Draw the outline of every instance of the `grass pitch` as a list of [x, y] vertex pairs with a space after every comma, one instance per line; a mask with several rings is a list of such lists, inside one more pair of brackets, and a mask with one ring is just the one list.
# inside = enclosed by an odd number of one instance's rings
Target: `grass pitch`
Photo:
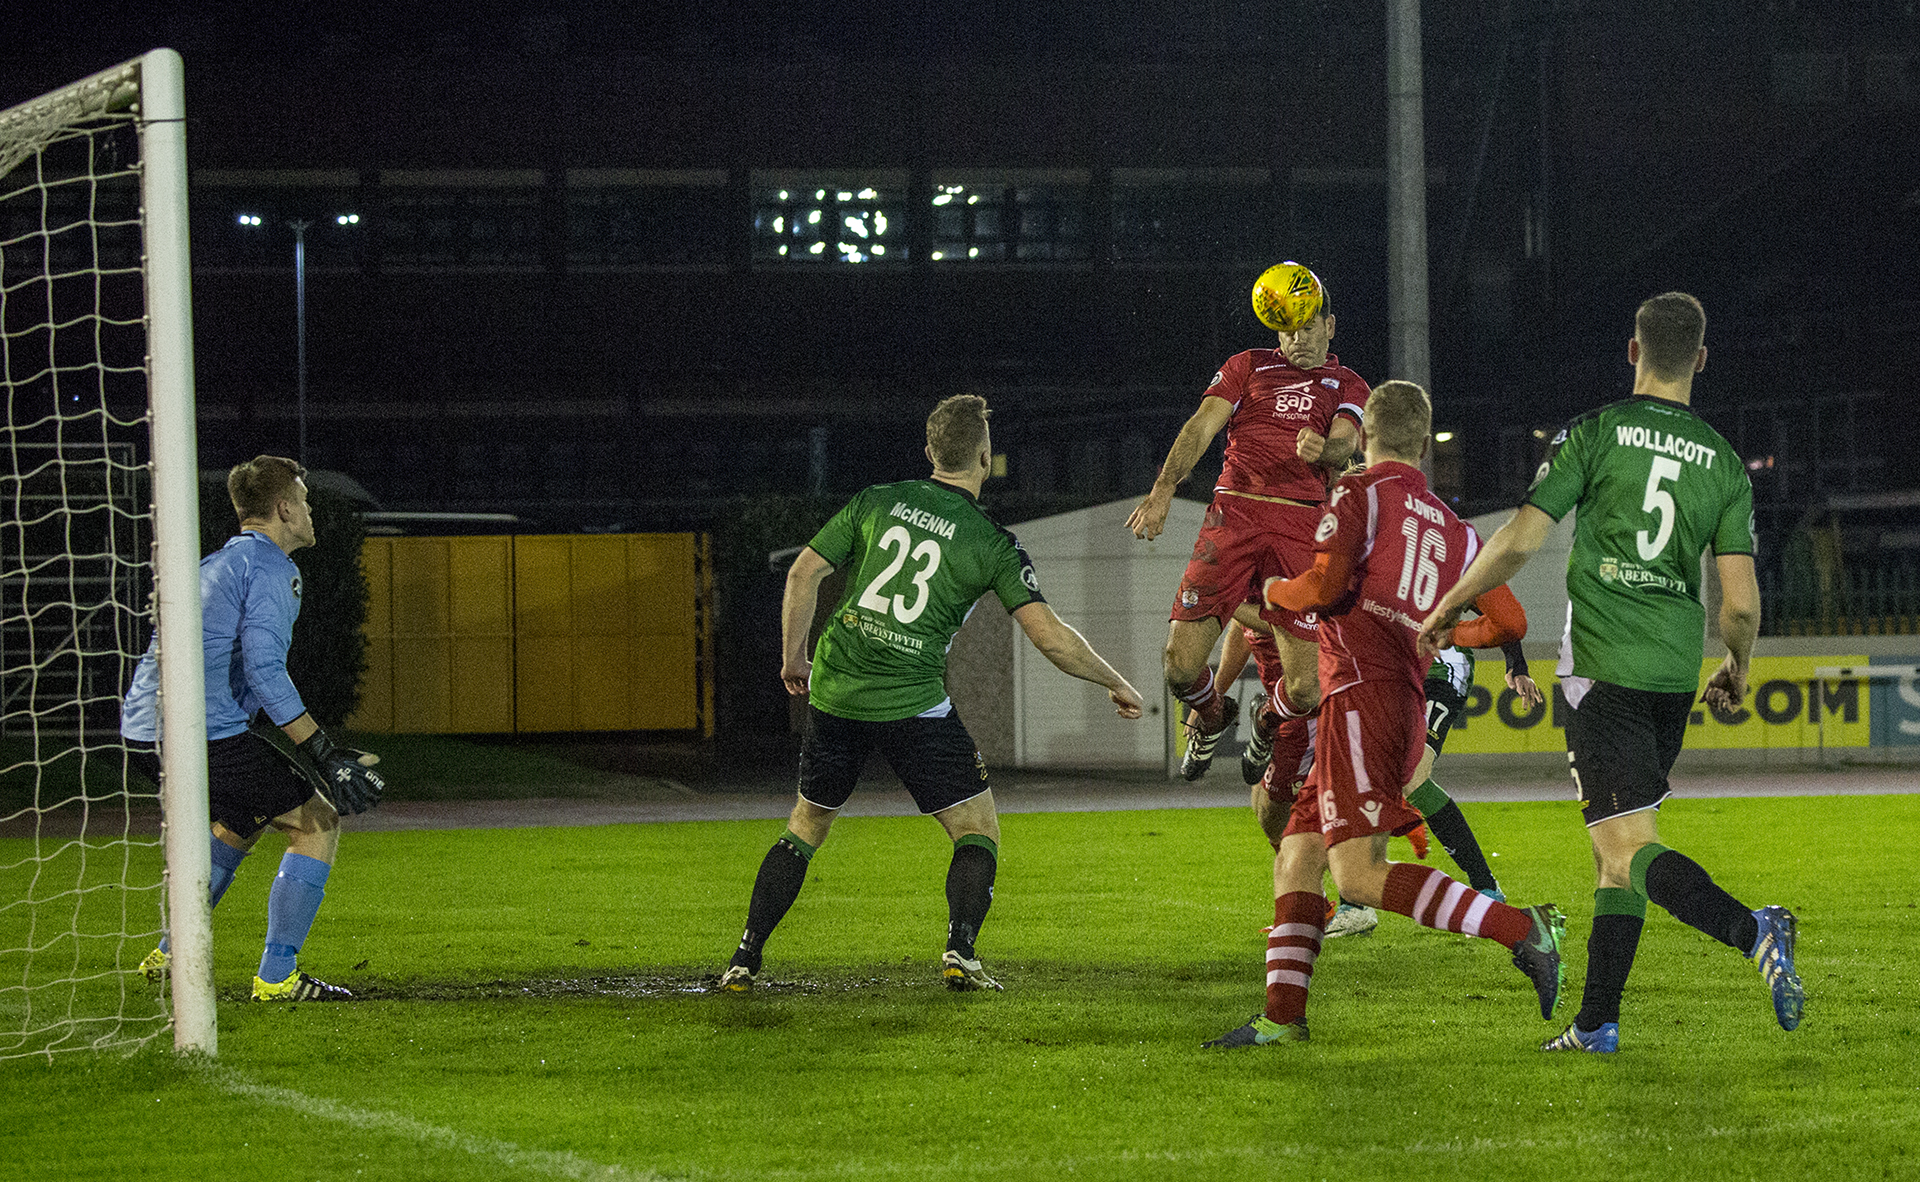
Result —
[[1494, 943], [1434, 933], [1387, 914], [1373, 936], [1328, 942], [1314, 974], [1312, 1042], [1221, 1053], [1198, 1049], [1261, 1005], [1271, 863], [1249, 817], [1238, 809], [1008, 816], [996, 902], [979, 946], [1004, 995], [950, 995], [937, 982], [949, 844], [930, 820], [846, 819], [813, 862], [805, 891], [769, 945], [763, 986], [746, 998], [707, 991], [738, 935], [753, 874], [780, 823], [725, 822], [507, 831], [349, 833], [302, 967], [363, 994], [354, 1004], [266, 1007], [245, 1002], [279, 843], [268, 837], [215, 914], [221, 1001], [217, 1063], [180, 1063], [167, 1051], [0, 1063], [0, 1164], [26, 1177], [497, 1178], [997, 1178], [1888, 1179], [1920, 1177], [1920, 1071], [1915, 1068], [1920, 932], [1920, 796], [1674, 801], [1662, 822], [1664, 841], [1698, 859], [1743, 901], [1789, 903], [1799, 915], [1808, 1019], [1793, 1035], [1778, 1030], [1759, 975], [1742, 958], [1653, 908], [1623, 1015], [1623, 1049], [1616, 1057], [1546, 1056], [1533, 1049], [1577, 1010], [1592, 892], [1590, 857], [1575, 805], [1468, 805], [1502, 882], [1517, 902], [1558, 901], [1570, 914], [1568, 995], [1554, 1023], [1540, 1022], [1530, 987]]

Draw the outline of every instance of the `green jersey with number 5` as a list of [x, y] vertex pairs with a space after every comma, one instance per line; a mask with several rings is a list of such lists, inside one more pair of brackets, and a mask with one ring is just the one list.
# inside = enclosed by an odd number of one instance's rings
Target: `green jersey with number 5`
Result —
[[1013, 535], [988, 518], [970, 493], [954, 486], [930, 479], [869, 487], [853, 498], [808, 544], [847, 578], [845, 593], [815, 646], [810, 703], [821, 711], [848, 719], [882, 721], [914, 717], [945, 701], [944, 673], [948, 646], [977, 601], [991, 589], [1009, 612], [1042, 599], [1030, 560]]
[[1571, 607], [1567, 641], [1574, 675], [1655, 692], [1695, 692], [1699, 683], [1704, 627], [1700, 587], [1700, 557], [1709, 547], [1715, 555], [1753, 554], [1752, 487], [1743, 464], [1725, 439], [1684, 404], [1639, 395], [1577, 416], [1558, 436], [1526, 499], [1556, 520], [1578, 509], [1566, 580]]

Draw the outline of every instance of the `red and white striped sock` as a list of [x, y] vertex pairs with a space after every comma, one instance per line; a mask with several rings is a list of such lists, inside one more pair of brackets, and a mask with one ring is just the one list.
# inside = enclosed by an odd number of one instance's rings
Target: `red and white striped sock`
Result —
[[1510, 948], [1516, 947], [1530, 932], [1533, 920], [1526, 912], [1483, 895], [1434, 868], [1404, 863], [1390, 863], [1381, 906], [1430, 928], [1492, 939]]
[[1214, 672], [1209, 666], [1204, 668], [1200, 675], [1189, 689], [1176, 695], [1191, 708], [1188, 721], [1205, 734], [1212, 734], [1225, 726], [1223, 703], [1216, 691]]
[[1275, 923], [1269, 934], [1267, 953], [1267, 981], [1265, 1017], [1284, 1026], [1304, 1019], [1313, 966], [1321, 946], [1325, 920], [1325, 898], [1316, 892], [1289, 892], [1275, 901]]

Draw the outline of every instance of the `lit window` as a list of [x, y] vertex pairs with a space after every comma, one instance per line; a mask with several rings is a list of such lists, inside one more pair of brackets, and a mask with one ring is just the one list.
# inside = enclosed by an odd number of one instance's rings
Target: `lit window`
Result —
[[794, 184], [754, 186], [753, 258], [764, 261], [864, 263], [882, 259], [893, 261], [907, 257], [902, 235], [905, 176], [899, 173], [895, 184], [839, 183], [831, 187], [801, 188]]

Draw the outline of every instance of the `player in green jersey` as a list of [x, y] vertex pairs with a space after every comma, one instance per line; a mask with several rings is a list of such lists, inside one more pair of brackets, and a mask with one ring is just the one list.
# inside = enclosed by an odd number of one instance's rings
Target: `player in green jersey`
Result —
[[[931, 478], [870, 487], [854, 497], [801, 551], [789, 573], [782, 605], [783, 680], [790, 695], [808, 695], [810, 724], [801, 755], [798, 796], [787, 830], [766, 855], [755, 880], [744, 935], [719, 983], [726, 992], [748, 992], [761, 967], [763, 944], [797, 897], [808, 867], [873, 750], [882, 753], [923, 812], [939, 820], [955, 844], [946, 884], [950, 922], [941, 975], [954, 990], [1000, 989], [976, 956], [975, 941], [991, 902], [1000, 831], [986, 767], [944, 689], [945, 659], [949, 645], [977, 601], [990, 590], [1043, 655], [1066, 674], [1104, 686], [1122, 718], [1142, 717], [1140, 694], [1044, 602], [1031, 562], [1013, 535], [988, 518], [976, 501], [992, 465], [986, 400], [965, 394], [941, 401], [927, 420], [927, 455], [934, 468]], [[847, 572], [846, 590], [808, 659], [807, 644], [821, 582], [837, 568]]]
[[1796, 917], [1780, 905], [1751, 910], [1717, 885], [1699, 864], [1660, 843], [1654, 817], [1669, 790], [1668, 773], [1682, 745], [1699, 679], [1704, 621], [1699, 585], [1700, 557], [1711, 548], [1722, 588], [1719, 627], [1728, 652], [1702, 698], [1719, 715], [1732, 713], [1744, 696], [1760, 612], [1754, 569], [1750, 481], [1731, 445], [1689, 409], [1693, 377], [1705, 367], [1704, 311], [1695, 297], [1674, 291], [1641, 304], [1627, 358], [1635, 367], [1634, 396], [1577, 417], [1561, 432], [1520, 508], [1422, 625], [1423, 645], [1442, 639], [1473, 595], [1510, 578], [1541, 545], [1554, 521], [1578, 509], [1566, 580], [1571, 609], [1558, 672], [1570, 708], [1566, 730], [1570, 765], [1593, 842], [1598, 878], [1582, 1008], [1571, 1025], [1542, 1049], [1610, 1052], [1617, 1049], [1620, 1001], [1640, 938], [1648, 901], [1754, 960], [1768, 986], [1778, 1024], [1791, 1032], [1801, 1021], [1805, 995], [1793, 964]]

